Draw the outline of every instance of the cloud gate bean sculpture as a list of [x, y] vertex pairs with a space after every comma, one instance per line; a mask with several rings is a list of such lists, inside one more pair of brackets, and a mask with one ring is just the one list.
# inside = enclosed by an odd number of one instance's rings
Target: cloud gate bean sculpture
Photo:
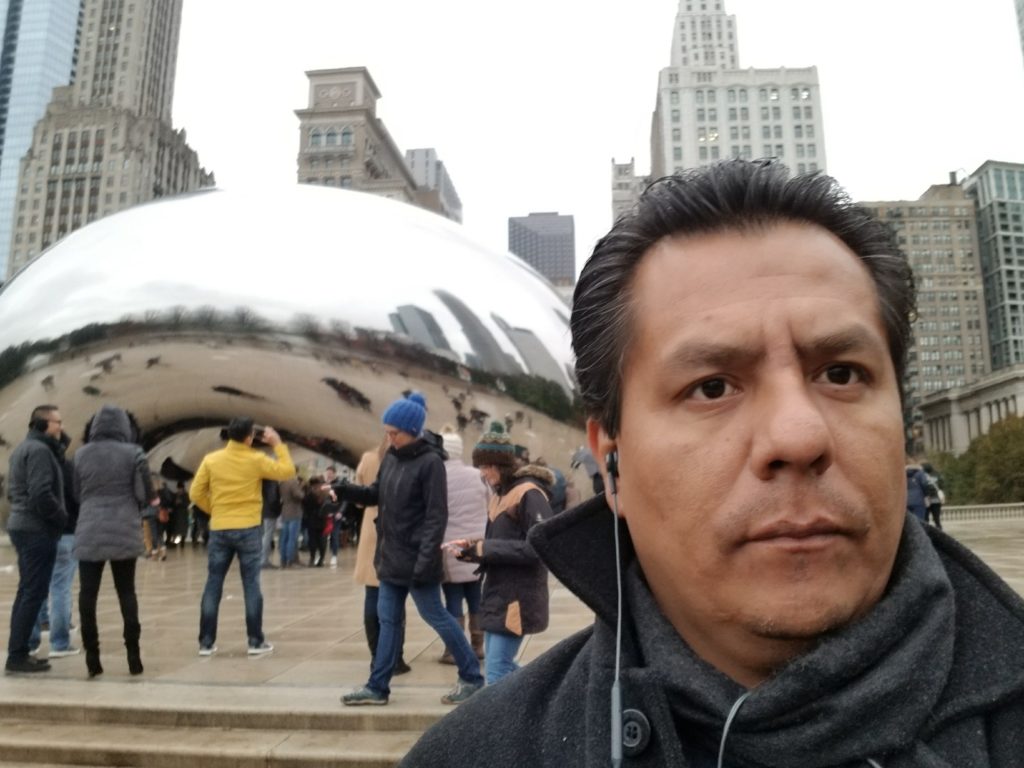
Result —
[[[105, 402], [132, 410], [143, 428], [154, 469], [167, 459], [189, 472], [216, 442], [220, 425], [243, 413], [278, 428], [290, 443], [349, 466], [379, 441], [381, 412], [401, 391], [420, 389], [428, 397], [428, 429], [450, 424], [464, 431], [467, 451], [493, 419], [510, 424], [513, 440], [566, 471], [571, 453], [583, 442], [582, 424], [575, 407], [567, 307], [548, 283], [521, 260], [478, 244], [456, 223], [403, 203], [347, 190], [299, 185], [268, 192], [211, 190], [142, 205], [89, 224], [50, 248], [0, 289], [0, 473], [6, 475], [11, 451], [24, 437], [31, 409], [41, 403], [57, 403], [77, 448], [87, 419]], [[7, 521], [4, 489], [0, 525]]]

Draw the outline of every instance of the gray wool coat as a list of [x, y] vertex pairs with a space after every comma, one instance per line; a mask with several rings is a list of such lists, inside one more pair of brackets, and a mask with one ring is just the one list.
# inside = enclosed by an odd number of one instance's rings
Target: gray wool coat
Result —
[[74, 456], [74, 489], [80, 504], [79, 519], [75, 537], [74, 554], [81, 561], [100, 561], [134, 559], [144, 553], [140, 521], [140, 507], [156, 495], [143, 448], [131, 442], [131, 430], [127, 414], [119, 408], [105, 404], [94, 417], [86, 443]]

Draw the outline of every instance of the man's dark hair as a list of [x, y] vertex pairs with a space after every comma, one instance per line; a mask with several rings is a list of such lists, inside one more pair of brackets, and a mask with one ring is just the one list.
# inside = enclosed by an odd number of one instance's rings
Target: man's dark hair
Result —
[[254, 433], [254, 420], [249, 417], [235, 417], [229, 423], [226, 432], [229, 439], [239, 442], [243, 442]]
[[30, 428], [39, 431], [46, 431], [48, 418], [52, 412], [59, 410], [58, 406], [49, 404], [37, 405], [33, 410], [30, 417]]
[[901, 397], [915, 301], [912, 272], [888, 227], [852, 201], [833, 178], [822, 174], [789, 177], [786, 167], [773, 161], [730, 160], [659, 179], [645, 190], [635, 207], [618, 219], [608, 234], [599, 241], [581, 273], [575, 290], [571, 321], [572, 342], [576, 358], [576, 374], [586, 414], [598, 420], [609, 436], [616, 437], [620, 425], [622, 368], [631, 333], [632, 285], [636, 266], [647, 250], [664, 237], [676, 235], [701, 235], [730, 231], [753, 233], [783, 222], [808, 223], [823, 227], [842, 241], [865, 265], [875, 286]]

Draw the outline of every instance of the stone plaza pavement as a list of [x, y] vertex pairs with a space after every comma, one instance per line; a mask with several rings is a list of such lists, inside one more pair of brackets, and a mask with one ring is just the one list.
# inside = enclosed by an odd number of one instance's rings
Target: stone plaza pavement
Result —
[[[455, 668], [436, 662], [442, 651], [439, 639], [416, 615], [410, 600], [405, 654], [414, 671], [394, 679], [390, 706], [348, 709], [341, 707], [338, 696], [366, 680], [369, 660], [362, 624], [363, 589], [352, 582], [353, 549], [342, 550], [337, 567], [263, 570], [265, 632], [276, 651], [264, 657], [247, 657], [241, 588], [236, 565], [226, 579], [216, 656], [197, 657], [198, 605], [205, 578], [205, 549], [188, 546], [168, 552], [166, 562], [139, 561], [137, 575], [145, 673], [136, 679], [129, 676], [120, 636], [121, 622], [110, 572], [105, 572], [98, 607], [104, 675], [89, 681], [83, 655], [54, 659], [49, 674], [0, 677], [0, 766], [22, 765], [273, 766], [394, 765], [427, 726], [448, 711], [438, 700], [455, 680]], [[999, 572], [1019, 592], [1024, 594], [1024, 520], [952, 522], [946, 528]], [[593, 620], [591, 612], [552, 579], [551, 628], [543, 634], [527, 638], [521, 655], [525, 663]], [[0, 640], [6, 648], [9, 612], [17, 581], [13, 549], [0, 545]], [[45, 636], [39, 657], [48, 652]]]

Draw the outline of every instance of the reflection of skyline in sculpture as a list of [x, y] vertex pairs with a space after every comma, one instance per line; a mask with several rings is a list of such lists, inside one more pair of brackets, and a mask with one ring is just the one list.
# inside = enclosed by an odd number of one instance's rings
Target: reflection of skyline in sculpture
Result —
[[427, 347], [451, 353], [451, 347], [443, 331], [437, 321], [431, 313], [414, 305], [404, 305], [398, 307], [396, 312], [389, 315], [393, 329], [397, 332], [408, 336]]
[[[497, 314], [492, 312], [492, 317], [496, 323], [511, 341], [525, 362], [529, 373], [557, 382], [561, 376], [561, 369], [558, 363], [533, 332], [526, 328], [517, 328], [513, 327]], [[571, 395], [569, 388], [563, 384], [567, 394]]]
[[497, 341], [480, 319], [471, 311], [467, 305], [454, 295], [443, 289], [435, 289], [434, 294], [440, 298], [460, 323], [464, 334], [473, 352], [472, 358], [467, 353], [467, 361], [473, 367], [505, 374], [521, 374], [522, 369], [512, 356], [503, 351]]

